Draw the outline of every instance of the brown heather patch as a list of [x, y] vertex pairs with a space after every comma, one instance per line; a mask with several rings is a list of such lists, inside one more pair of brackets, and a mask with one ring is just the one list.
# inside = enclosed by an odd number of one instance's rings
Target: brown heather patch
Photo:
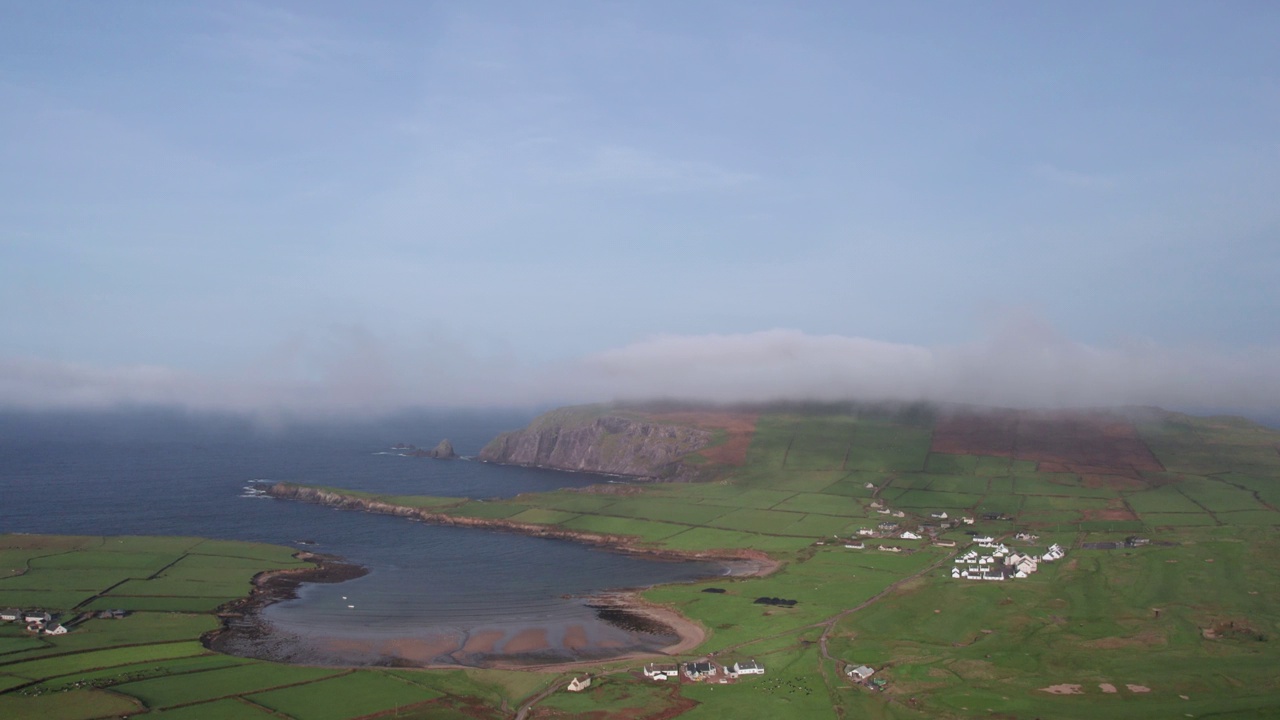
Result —
[[714, 464], [739, 466], [743, 464], [756, 427], [758, 413], [708, 410], [706, 411], [686, 411], [652, 414], [647, 417], [653, 421], [690, 426], [705, 430], [722, 430], [728, 435], [724, 442], [696, 453]]
[[1080, 643], [1081, 648], [1107, 650], [1122, 649], [1142, 649], [1167, 645], [1167, 638], [1163, 632], [1157, 629], [1149, 629], [1129, 637], [1111, 637], [1088, 641]]
[[1104, 476], [1109, 483], [1112, 476], [1141, 481], [1143, 471], [1158, 472], [1164, 469], [1139, 437], [1133, 425], [1117, 416], [1101, 412], [1081, 412], [1063, 411], [1049, 412], [1004, 410], [978, 413], [963, 413], [942, 418], [934, 429], [931, 451], [941, 453], [991, 455], [1037, 462], [1040, 472], [1060, 472]]

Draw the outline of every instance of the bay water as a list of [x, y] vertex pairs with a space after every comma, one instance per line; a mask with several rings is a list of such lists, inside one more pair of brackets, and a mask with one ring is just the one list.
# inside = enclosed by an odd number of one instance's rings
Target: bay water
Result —
[[384, 493], [490, 498], [612, 481], [606, 477], [454, 460], [407, 457], [391, 447], [400, 442], [429, 448], [447, 437], [461, 456], [472, 456], [497, 433], [524, 426], [534, 413], [511, 411], [409, 413], [374, 421], [328, 422], [267, 427], [237, 418], [140, 411], [136, 412], [0, 414], [0, 532], [106, 535], [181, 535], [275, 543], [335, 555], [368, 568], [368, 575], [338, 584], [303, 584], [296, 599], [271, 605], [260, 616], [270, 635], [231, 649], [239, 654], [312, 663], [357, 664], [485, 663], [505, 656], [540, 662], [602, 657], [663, 646], [673, 639], [661, 632], [638, 632], [606, 621], [585, 597], [606, 590], [694, 580], [726, 572], [716, 563], [665, 562], [608, 552], [572, 542], [479, 529], [436, 526], [400, 518], [253, 496], [247, 489], [278, 480]]

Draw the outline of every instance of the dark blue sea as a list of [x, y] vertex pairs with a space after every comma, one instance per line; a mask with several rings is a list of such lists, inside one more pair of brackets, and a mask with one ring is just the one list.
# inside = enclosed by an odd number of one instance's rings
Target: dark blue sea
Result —
[[451, 461], [406, 457], [390, 450], [398, 442], [429, 448], [447, 437], [461, 456], [472, 456], [498, 432], [522, 427], [533, 412], [412, 413], [374, 421], [264, 426], [238, 418], [141, 411], [88, 414], [0, 413], [0, 532], [106, 535], [185, 535], [275, 543], [338, 556], [369, 568], [366, 576], [336, 584], [303, 584], [296, 599], [272, 605], [259, 614], [263, 633], [232, 650], [242, 654], [313, 663], [360, 664], [480, 663], [512, 657], [531, 662], [586, 658], [659, 647], [672, 641], [671, 635], [605, 621], [584, 597], [601, 591], [691, 580], [725, 573], [725, 567], [711, 563], [663, 562], [612, 553], [569, 542], [484, 530], [435, 526], [399, 518], [246, 495], [246, 488], [268, 481], [289, 481], [389, 493], [488, 498], [606, 482], [604, 477], [487, 464], [465, 459]]

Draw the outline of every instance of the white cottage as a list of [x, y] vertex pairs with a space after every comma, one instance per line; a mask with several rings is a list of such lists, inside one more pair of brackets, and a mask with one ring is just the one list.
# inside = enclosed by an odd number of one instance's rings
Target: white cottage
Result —
[[570, 692], [580, 692], [591, 686], [591, 680], [590, 676], [585, 676], [582, 678], [574, 677], [567, 686], [566, 689]]

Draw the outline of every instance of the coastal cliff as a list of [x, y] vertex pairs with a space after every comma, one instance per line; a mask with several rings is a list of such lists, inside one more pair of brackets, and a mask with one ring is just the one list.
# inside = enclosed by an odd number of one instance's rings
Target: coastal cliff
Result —
[[688, 460], [688, 456], [710, 445], [715, 438], [713, 432], [676, 423], [654, 422], [637, 413], [612, 411], [602, 406], [560, 408], [537, 417], [524, 429], [499, 435], [481, 450], [478, 459], [489, 462], [626, 476], [637, 478], [685, 481], [699, 478], [699, 468]]

